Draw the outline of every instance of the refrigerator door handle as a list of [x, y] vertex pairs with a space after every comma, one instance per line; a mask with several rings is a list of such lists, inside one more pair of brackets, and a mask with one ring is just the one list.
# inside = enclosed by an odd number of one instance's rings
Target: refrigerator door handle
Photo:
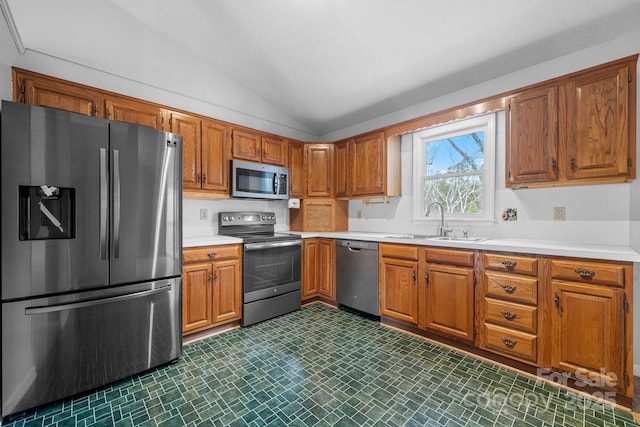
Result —
[[114, 162], [113, 169], [114, 178], [113, 185], [113, 228], [113, 256], [115, 259], [119, 258], [120, 234], [121, 200], [121, 187], [120, 178], [119, 155], [119, 150], [113, 149], [113, 158]]
[[47, 306], [31, 307], [25, 309], [25, 315], [31, 315], [44, 314], [71, 310], [118, 302], [130, 300], [170, 291], [173, 288], [170, 286], [166, 286], [161, 288], [137, 292], [130, 294], [121, 295], [94, 300], [85, 301]]
[[107, 227], [108, 213], [107, 170], [108, 167], [107, 162], [107, 154], [105, 148], [100, 148], [100, 169], [99, 174], [100, 178], [100, 193], [99, 197], [100, 202], [99, 215], [100, 215], [99, 222], [100, 231], [99, 235], [100, 253], [100, 259], [106, 259], [107, 255]]

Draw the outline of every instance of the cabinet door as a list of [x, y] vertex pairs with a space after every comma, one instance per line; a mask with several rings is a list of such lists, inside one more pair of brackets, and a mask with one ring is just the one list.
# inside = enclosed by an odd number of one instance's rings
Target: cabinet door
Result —
[[208, 327], [213, 324], [212, 303], [212, 296], [211, 285], [213, 268], [211, 263], [198, 263], [194, 264], [188, 264], [183, 267], [183, 293], [182, 297], [183, 303], [183, 312], [182, 317], [183, 333], [187, 333], [203, 329]]
[[229, 164], [230, 156], [229, 131], [228, 127], [218, 122], [210, 120], [202, 120], [202, 188], [208, 190], [220, 192], [228, 192], [229, 188]]
[[87, 115], [91, 116], [104, 117], [104, 112], [101, 107], [101, 97], [91, 92], [60, 82], [30, 78], [23, 79], [24, 102], [31, 105], [55, 108]]
[[349, 141], [342, 141], [335, 144], [335, 197], [347, 197], [349, 194], [349, 178], [351, 170], [349, 163]]
[[568, 85], [567, 102], [568, 115], [567, 158], [568, 166], [567, 179], [585, 179], [603, 177], [614, 177], [628, 174], [630, 169], [629, 142], [629, 67], [614, 67], [573, 79]]
[[384, 194], [386, 155], [384, 133], [380, 133], [355, 139], [351, 146], [351, 154], [352, 192], [354, 196]]
[[557, 89], [553, 87], [526, 92], [509, 99], [506, 120], [506, 183], [508, 187], [528, 182], [549, 181], [558, 179], [557, 167], [558, 155], [558, 132]]
[[303, 143], [296, 141], [289, 141], [288, 148], [288, 154], [289, 160], [288, 164], [289, 172], [289, 197], [302, 198], [305, 196], [304, 191], [305, 185], [304, 181], [305, 173], [304, 155], [305, 149]]
[[242, 299], [241, 280], [240, 263], [239, 259], [231, 259], [223, 261], [216, 261], [214, 265], [213, 278], [213, 323], [232, 321], [241, 319], [242, 310]]
[[609, 386], [624, 389], [624, 356], [625, 352], [624, 335], [623, 291], [602, 286], [559, 281], [552, 281], [552, 289], [555, 306], [551, 316], [552, 324], [552, 366], [560, 371], [575, 374], [578, 379], [588, 378], [602, 386]]
[[332, 162], [332, 156], [333, 144], [308, 144], [306, 147], [306, 170], [307, 168], [306, 179], [307, 184], [306, 195], [309, 197], [332, 197], [332, 177], [333, 173]]
[[334, 301], [336, 297], [335, 271], [336, 255], [335, 239], [319, 239], [319, 260], [318, 264], [319, 286], [319, 294]]
[[262, 147], [261, 162], [271, 164], [282, 166], [286, 166], [287, 158], [287, 141], [281, 138], [269, 137], [262, 137]]
[[149, 126], [157, 130], [164, 130], [164, 120], [165, 110], [148, 103], [121, 98], [112, 97], [105, 101], [106, 117], [111, 120], [119, 121], [142, 125]]
[[418, 301], [417, 294], [417, 262], [400, 259], [382, 257], [380, 265], [380, 308], [381, 314], [395, 318], [410, 323], [417, 324], [417, 305]]
[[251, 161], [260, 162], [261, 158], [261, 139], [260, 135], [237, 130], [233, 130], [232, 139], [232, 152], [233, 158], [242, 159]]
[[183, 141], [183, 163], [182, 167], [183, 175], [183, 188], [193, 188], [200, 189], [202, 180], [201, 169], [201, 124], [199, 118], [179, 113], [171, 113], [169, 121], [170, 125], [170, 132], [182, 135]]
[[303, 241], [302, 254], [303, 259], [302, 280], [302, 300], [316, 296], [319, 291], [317, 276], [319, 245], [319, 239], [306, 239]]
[[425, 306], [426, 328], [456, 338], [471, 342], [473, 341], [474, 325], [474, 273], [472, 269], [434, 264], [427, 264], [427, 288]]

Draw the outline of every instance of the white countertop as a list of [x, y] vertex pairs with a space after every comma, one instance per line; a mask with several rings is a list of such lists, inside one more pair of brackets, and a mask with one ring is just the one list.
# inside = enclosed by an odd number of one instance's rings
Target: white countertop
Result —
[[[406, 244], [420, 246], [460, 248], [501, 252], [509, 252], [570, 257], [597, 259], [617, 261], [640, 262], [640, 255], [630, 247], [626, 246], [583, 244], [571, 242], [561, 242], [542, 240], [516, 239], [490, 239], [476, 242], [460, 241], [442, 241], [420, 238], [412, 239], [388, 237], [394, 235], [402, 235], [402, 233], [380, 233], [352, 231], [348, 232], [291, 232], [301, 234], [303, 238], [322, 237], [330, 238], [359, 240]], [[225, 236], [212, 235], [208, 236], [185, 237], [183, 241], [183, 247], [210, 246], [228, 244], [237, 244], [242, 243], [241, 239]]]
[[205, 246], [212, 246], [230, 244], [241, 244], [242, 240], [238, 238], [220, 235], [215, 235], [207, 235], [195, 237], [191, 236], [183, 238], [183, 248]]

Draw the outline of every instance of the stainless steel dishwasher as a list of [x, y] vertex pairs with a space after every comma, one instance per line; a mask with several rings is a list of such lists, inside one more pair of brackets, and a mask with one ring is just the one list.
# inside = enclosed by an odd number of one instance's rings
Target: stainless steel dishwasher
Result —
[[378, 294], [378, 242], [373, 242], [350, 240], [336, 240], [336, 274], [337, 302], [342, 306], [354, 309], [369, 315], [379, 317]]

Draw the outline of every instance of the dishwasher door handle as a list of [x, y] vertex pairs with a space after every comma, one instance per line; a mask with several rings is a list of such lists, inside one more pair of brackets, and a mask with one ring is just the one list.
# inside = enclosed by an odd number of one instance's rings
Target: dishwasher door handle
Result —
[[362, 248], [357, 248], [347, 247], [347, 249], [351, 252], [357, 252], [361, 251]]

